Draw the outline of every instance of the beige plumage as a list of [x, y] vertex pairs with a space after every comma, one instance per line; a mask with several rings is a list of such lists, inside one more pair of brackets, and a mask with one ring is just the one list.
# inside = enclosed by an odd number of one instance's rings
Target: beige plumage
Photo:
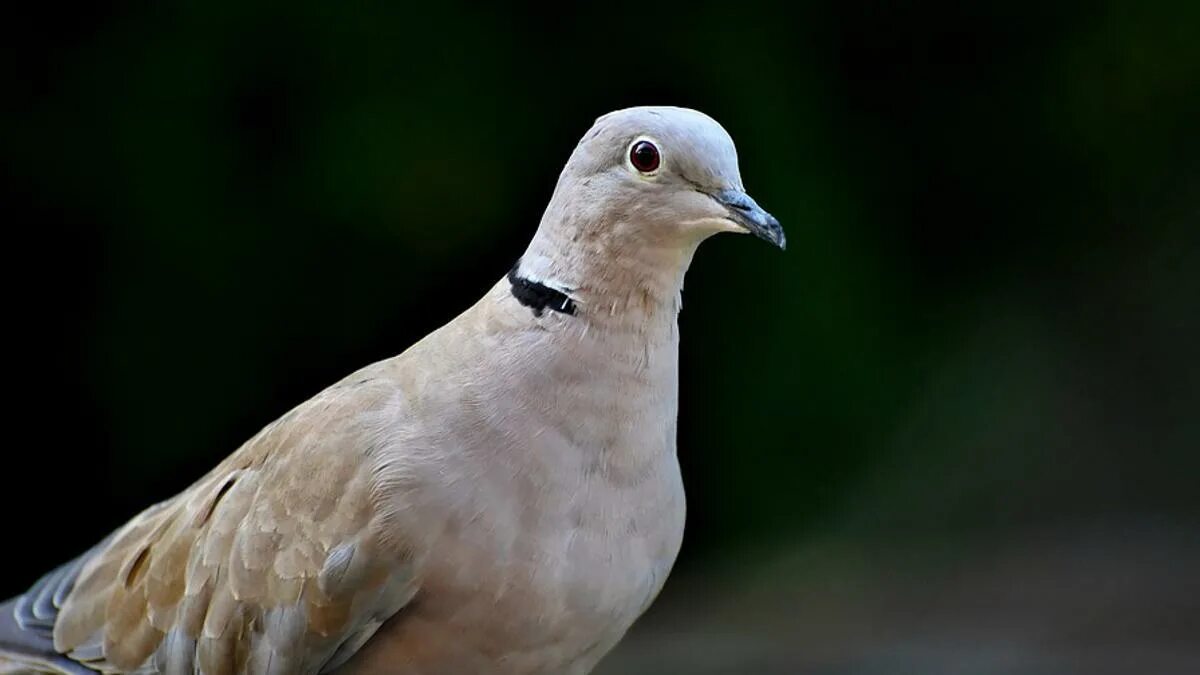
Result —
[[50, 574], [24, 595], [0, 607], [0, 672], [390, 673], [423, 675], [586, 673], [613, 646], [659, 591], [678, 552], [683, 530], [684, 498], [675, 452], [679, 291], [698, 243], [717, 231], [750, 231], [783, 246], [779, 224], [743, 193], [733, 143], [717, 123], [697, 112], [675, 108], [634, 108], [601, 117], [572, 154], [531, 245], [511, 273], [468, 310], [403, 353], [355, 372], [271, 424], [184, 492], [143, 512], [78, 560]]

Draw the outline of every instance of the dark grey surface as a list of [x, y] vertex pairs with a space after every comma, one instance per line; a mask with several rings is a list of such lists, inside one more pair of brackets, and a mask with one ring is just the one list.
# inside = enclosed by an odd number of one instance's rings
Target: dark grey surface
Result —
[[597, 675], [687, 673], [692, 675], [859, 674], [900, 675], [1194, 675], [1200, 672], [1200, 537], [1194, 529], [1138, 521], [1122, 528], [1078, 526], [1028, 532], [999, 542], [982, 542], [932, 555], [938, 543], [924, 540], [906, 543], [809, 541], [789, 556], [757, 561], [751, 556], [721, 571], [672, 580], [659, 603], [604, 662]]

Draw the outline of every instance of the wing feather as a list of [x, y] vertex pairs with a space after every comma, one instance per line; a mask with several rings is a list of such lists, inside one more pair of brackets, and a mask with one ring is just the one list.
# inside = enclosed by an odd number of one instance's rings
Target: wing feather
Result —
[[410, 600], [417, 588], [409, 565], [413, 551], [396, 545], [394, 532], [383, 538], [368, 456], [379, 416], [369, 414], [396, 398], [393, 384], [359, 377], [336, 385], [273, 423], [188, 490], [141, 513], [91, 552], [45, 576], [21, 598], [16, 614], [23, 629], [53, 636], [53, 649], [92, 669], [107, 673], [318, 673], [347, 661], [386, 619]]

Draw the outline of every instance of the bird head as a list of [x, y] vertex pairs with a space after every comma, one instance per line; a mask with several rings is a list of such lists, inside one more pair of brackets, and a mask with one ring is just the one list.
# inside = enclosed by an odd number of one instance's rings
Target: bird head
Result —
[[574, 150], [560, 176], [535, 238], [511, 273], [513, 277], [579, 301], [582, 306], [613, 303], [650, 308], [665, 305], [678, 309], [683, 277], [700, 242], [718, 232], [751, 233], [783, 249], [786, 237], [778, 221], [746, 194], [740, 175], [736, 151], [731, 137], [715, 120], [697, 111], [673, 107], [637, 107], [618, 111], [599, 117]]
[[558, 191], [567, 193], [570, 211], [595, 217], [570, 219], [578, 226], [593, 222], [592, 236], [663, 246], [692, 244], [720, 231], [751, 233], [783, 249], [786, 239], [778, 220], [758, 205], [744, 190], [733, 139], [715, 120], [702, 113], [688, 109], [671, 107], [638, 107], [613, 112], [599, 118], [575, 149], [563, 172]]

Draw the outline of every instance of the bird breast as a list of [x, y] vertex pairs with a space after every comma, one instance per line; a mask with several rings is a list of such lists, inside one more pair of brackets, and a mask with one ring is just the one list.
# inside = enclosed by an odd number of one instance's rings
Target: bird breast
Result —
[[[482, 659], [513, 666], [499, 673], [563, 673], [597, 659], [618, 640], [659, 591], [680, 548], [686, 506], [676, 453], [677, 352], [675, 342], [631, 348], [593, 342], [598, 336], [568, 336], [544, 330], [509, 337], [503, 349], [528, 351], [513, 359], [525, 364], [521, 370], [459, 368], [425, 388], [424, 395], [436, 397], [430, 408], [456, 410], [456, 423], [409, 431], [399, 445], [405, 447], [402, 476], [412, 488], [392, 479], [393, 513], [417, 519], [404, 529], [438, 533], [428, 543], [415, 607], [405, 612], [425, 614], [425, 625], [454, 627], [457, 650], [471, 643]], [[413, 451], [422, 448], [453, 448], [453, 454]], [[481, 340], [480, 350], [497, 348]]]

